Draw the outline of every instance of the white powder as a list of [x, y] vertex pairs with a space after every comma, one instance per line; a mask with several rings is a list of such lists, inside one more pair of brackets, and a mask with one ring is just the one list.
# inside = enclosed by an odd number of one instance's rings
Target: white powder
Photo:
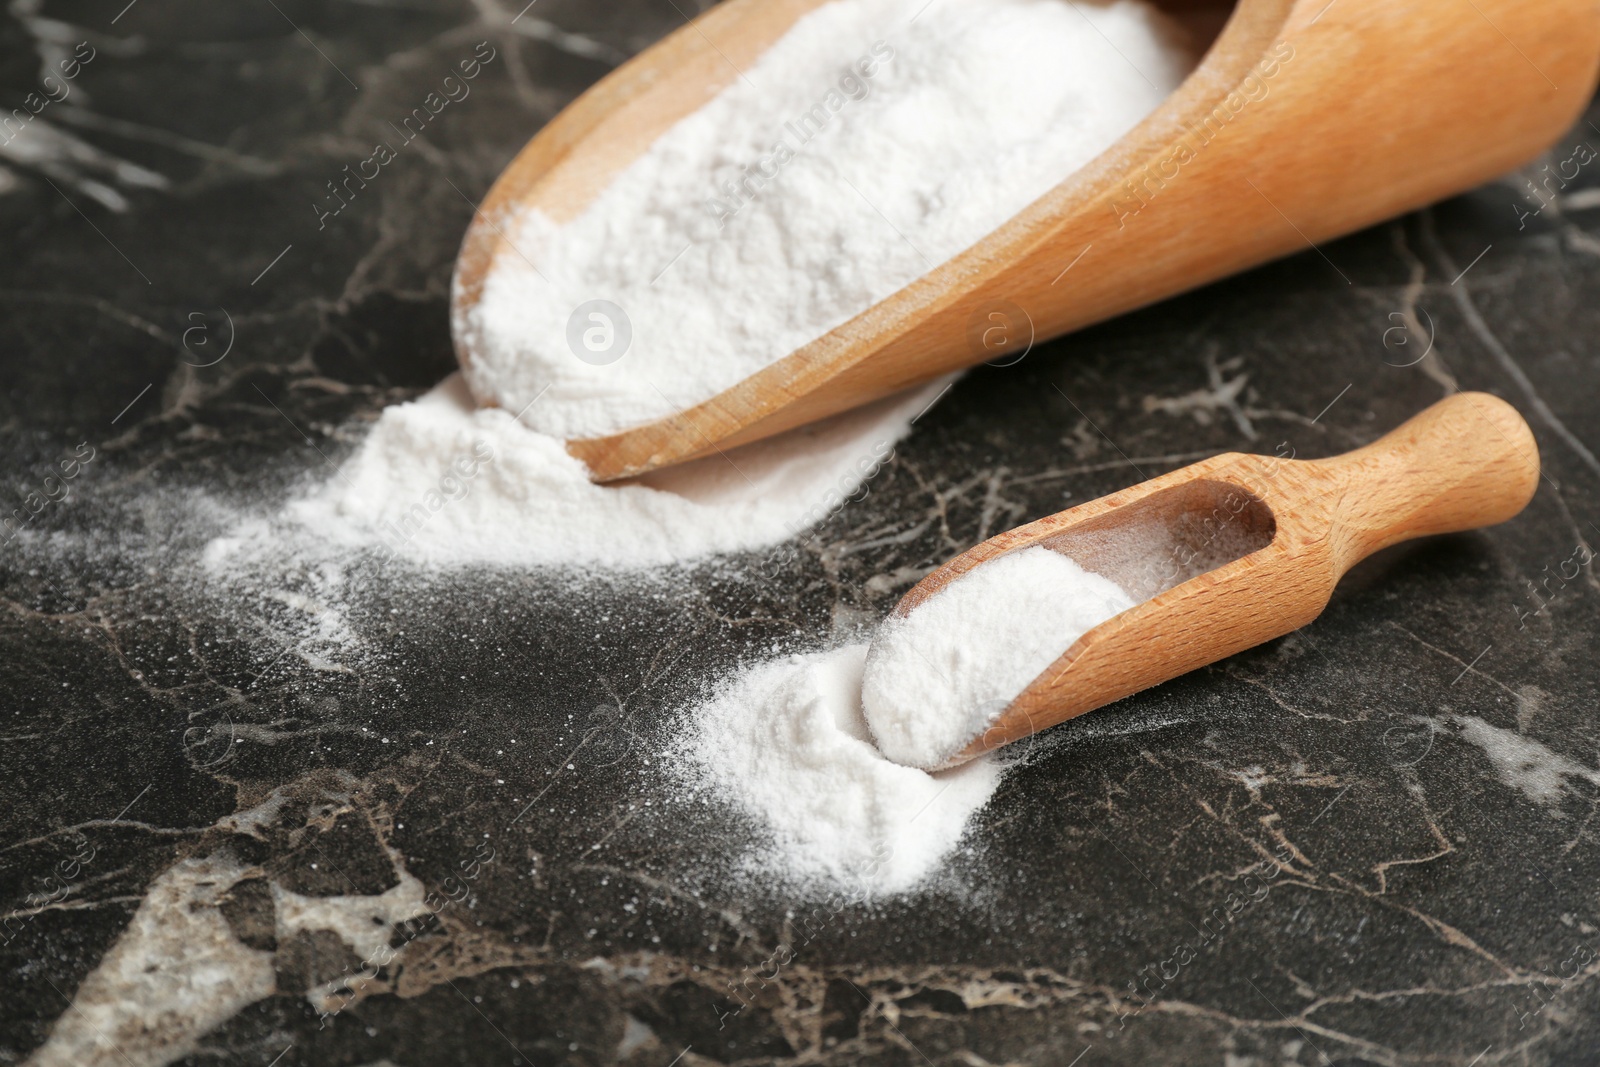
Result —
[[1011, 701], [1088, 630], [1135, 604], [1118, 584], [1082, 568], [1068, 557], [1044, 547], [1034, 546], [1006, 554], [972, 569], [902, 617], [892, 616], [879, 627], [867, 659], [862, 700], [872, 735], [888, 758], [913, 767], [938, 767], [982, 733]]
[[724, 684], [713, 697], [690, 713], [678, 756], [688, 757], [679, 766], [691, 784], [732, 803], [762, 824], [770, 835], [767, 846], [749, 858], [749, 869], [761, 876], [799, 884], [842, 885], [865, 892], [901, 892], [919, 883], [955, 847], [970, 816], [989, 799], [1000, 779], [1000, 765], [984, 758], [953, 771], [932, 774], [888, 761], [872, 744], [862, 715], [860, 696], [866, 645], [857, 644], [828, 652], [792, 656], [756, 666]]
[[[1072, 3], [1056, 0], [837, 0], [808, 14], [713, 100], [669, 129], [572, 220], [560, 225], [536, 211], [497, 222], [516, 245], [492, 266], [477, 306], [454, 324], [479, 353], [466, 369], [474, 396], [517, 412], [548, 387], [525, 421], [561, 439], [596, 436], [641, 424], [707, 399], [857, 315], [983, 238], [1115, 142], [1173, 91], [1194, 64], [1177, 31], [1142, 2]], [[618, 361], [599, 367], [576, 358], [568, 342], [568, 320], [581, 305], [599, 298], [619, 305], [631, 323], [631, 344]]]
[[[290, 530], [315, 540], [320, 550], [374, 546], [409, 559], [439, 566], [478, 564], [589, 567], [635, 569], [768, 546], [796, 536], [823, 520], [873, 474], [941, 386], [883, 401], [774, 438], [618, 486], [596, 486], [561, 441], [529, 430], [500, 408], [475, 410], [458, 376], [416, 401], [387, 408], [353, 457], [319, 489], [287, 507]], [[260, 523], [211, 542], [205, 557], [214, 570], [235, 565], [239, 556], [278, 542], [284, 530]]]

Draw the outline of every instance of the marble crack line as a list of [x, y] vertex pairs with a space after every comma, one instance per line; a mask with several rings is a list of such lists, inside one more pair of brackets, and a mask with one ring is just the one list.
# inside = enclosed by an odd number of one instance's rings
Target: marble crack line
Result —
[[1433, 645], [1399, 623], [1389, 620], [1383, 624], [1404, 634], [1428, 650], [1446, 658], [1463, 668], [1463, 673], [1469, 672], [1487, 680], [1500, 688], [1515, 700], [1520, 699], [1518, 693], [1494, 677], [1476, 667], [1476, 659], [1470, 663], [1443, 649]]
[[[1022, 486], [1058, 480], [1127, 467], [1129, 461], [1120, 458], [1116, 460], [1081, 465], [1068, 468], [1054, 468], [1028, 475], [1011, 477], [1011, 485]], [[1188, 452], [1172, 453], [1149, 456], [1130, 456], [1133, 463], [1146, 467], [1161, 467], [1174, 468], [1180, 465], [1216, 455], [1216, 451], [1211, 449]]]
[[[37, 904], [22, 910], [34, 914], [72, 903], [72, 898], [79, 898], [76, 904], [92, 903], [85, 900], [85, 894], [91, 889], [113, 882], [135, 870], [132, 866], [125, 865], [109, 871], [100, 872], [90, 877], [72, 882], [66, 887], [68, 892], [58, 901]], [[38, 894], [29, 894], [25, 899], [38, 900]]]
[[60, 109], [55, 116], [64, 123], [161, 146], [186, 155], [226, 166], [240, 173], [258, 177], [273, 177], [286, 171], [289, 165], [237, 152], [226, 147], [195, 140], [166, 129], [102, 115], [88, 108], [68, 105]]
[[1290, 1018], [1309, 1022], [1309, 1016], [1325, 1008], [1365, 1002], [1379, 1003], [1423, 997], [1460, 998], [1495, 990], [1528, 988], [1541, 983], [1548, 985], [1554, 982], [1566, 988], [1575, 983], [1580, 985], [1600, 974], [1600, 961], [1566, 979], [1555, 979], [1543, 973], [1535, 974], [1521, 973], [1511, 978], [1485, 981], [1456, 987], [1416, 986], [1387, 990], [1371, 991], [1354, 988], [1342, 994], [1319, 994]]
[[471, 0], [484, 24], [501, 34], [515, 34], [541, 42], [571, 55], [604, 63], [616, 67], [629, 58], [626, 53], [606, 43], [584, 35], [567, 31], [544, 19], [528, 17], [526, 11], [531, 4], [524, 6], [521, 13], [515, 15], [493, 0]]
[[27, 847], [42, 845], [62, 835], [75, 833], [88, 829], [114, 828], [131, 829], [154, 836], [190, 836], [204, 833], [212, 827], [164, 827], [133, 820], [97, 819], [54, 830], [48, 833], [0, 848], [0, 854]]
[[[1250, 416], [1239, 401], [1249, 381], [1249, 372], [1242, 369], [1244, 364], [1243, 357], [1235, 357], [1219, 364], [1216, 358], [1216, 342], [1210, 342], [1202, 359], [1207, 381], [1205, 386], [1175, 397], [1158, 397], [1147, 394], [1142, 400], [1142, 409], [1147, 413], [1160, 412], [1171, 415], [1188, 414], [1202, 425], [1210, 425], [1213, 412], [1222, 412], [1231, 419], [1242, 436], [1253, 442], [1259, 436]], [[1235, 371], [1239, 371], [1232, 379], [1224, 376]]]
[[1600, 795], [1592, 798], [1587, 812], [1569, 840], [1562, 848], [1561, 853], [1562, 857], [1569, 856], [1576, 847], [1590, 837], [1589, 829], [1597, 814], [1600, 814]]
[[[1539, 417], [1595, 475], [1600, 476], [1600, 460], [1567, 426], [1548, 405], [1520, 364], [1485, 321], [1472, 298], [1470, 288], [1463, 280], [1463, 284], [1451, 287], [1451, 295], [1471, 330], [1506, 374], [1511, 377]], [[1431, 210], [1425, 208], [1421, 215], [1423, 238], [1433, 256], [1450, 276], [1456, 275], [1456, 265], [1438, 238]]]
[[[1574, 516], [1563, 494], [1558, 490], [1553, 494], [1557, 505], [1578, 543], [1583, 549], [1593, 554], [1593, 547]], [[1594, 567], [1584, 567], [1579, 569], [1588, 586], [1600, 593], [1600, 576], [1596, 575]]]
[[1215, 824], [1225, 830], [1240, 841], [1248, 844], [1252, 841], [1240, 828], [1229, 819], [1219, 815], [1215, 808], [1203, 797], [1196, 794], [1187, 783], [1183, 782], [1174, 771], [1147, 749], [1141, 749], [1140, 756], [1149, 764], [1157, 768], [1167, 775], [1170, 781], [1202, 812]]
[[20, 909], [5, 913], [0, 913], [0, 921], [28, 919], [47, 912], [79, 912], [94, 911], [112, 905], [141, 903], [145, 898], [139, 894], [135, 894], [72, 902], [64, 901], [41, 906], [36, 908]]
[[1285, 1016], [1278, 1019], [1255, 1019], [1236, 1016], [1221, 1010], [1181, 1000], [1160, 1000], [1143, 1010], [1183, 1016], [1198, 1017], [1221, 1023], [1233, 1029], [1250, 1032], [1291, 1030], [1319, 1036], [1345, 1045], [1376, 1061], [1386, 1067], [1405, 1067], [1408, 1058], [1394, 1049], [1367, 1039], [1308, 1020], [1297, 1021], [1292, 1017]]
[[845, 542], [829, 547], [837, 559], [879, 548], [904, 545], [917, 540], [932, 524], [935, 519], [931, 516], [893, 533], [858, 542]]
[[1352, 719], [1347, 719], [1331, 713], [1310, 711], [1289, 703], [1279, 696], [1273, 686], [1261, 679], [1252, 676], [1229, 663], [1221, 668], [1226, 675], [1236, 680], [1259, 689], [1277, 706], [1304, 719], [1314, 721], [1329, 721], [1347, 725], [1365, 720], [1365, 715]]
[[1455, 848], [1440, 825], [1428, 802], [1425, 794], [1419, 786], [1413, 793], [1414, 800], [1422, 810], [1430, 833], [1441, 847], [1439, 852], [1422, 857], [1381, 862], [1373, 869], [1378, 876], [1380, 893], [1387, 893], [1387, 869], [1392, 866], [1424, 864], [1454, 852]]
[[1392, 867], [1412, 865], [1424, 865], [1451, 854], [1455, 851], [1454, 846], [1441, 838], [1438, 828], [1430, 821], [1430, 830], [1436, 838], [1440, 840], [1441, 848], [1436, 852], [1423, 856], [1382, 861], [1370, 868], [1378, 881], [1377, 895], [1387, 894], [1387, 882], [1388, 870]]
[[925, 476], [918, 465], [910, 460], [902, 458], [899, 465], [903, 467], [922, 491], [932, 498], [927, 517], [938, 520], [941, 538], [951, 553], [958, 553], [969, 546], [955, 537], [950, 526], [950, 513], [951, 505], [961, 500], [969, 490], [983, 481], [984, 476], [980, 474], [971, 477], [943, 491]]
[[157, 324], [138, 315], [124, 310], [104, 298], [76, 293], [61, 293], [26, 290], [0, 290], [0, 300], [67, 305], [88, 308], [112, 320], [146, 335], [181, 352], [184, 351], [177, 337]]
[[[1175, 775], [1150, 753], [1140, 752], [1146, 760], [1165, 771], [1173, 780], [1215, 824], [1261, 857], [1261, 861], [1239, 870], [1233, 877], [1241, 877], [1265, 866], [1275, 867], [1279, 874], [1273, 878], [1275, 884], [1288, 885], [1292, 884], [1327, 892], [1338, 892], [1318, 883], [1315, 874], [1308, 870], [1303, 872], [1286, 865], [1273, 856], [1258, 842], [1229, 820], [1219, 816], [1209, 803], [1193, 795], [1189, 787], [1177, 779]], [[1304, 863], [1307, 868], [1315, 866], [1301, 851], [1280, 835], [1282, 845], [1291, 850], [1296, 859]], [[1225, 874], [1214, 874], [1201, 878], [1194, 884], [1198, 886], [1229, 877]], [[1279, 883], [1276, 877], [1288, 875], [1287, 881]]]
[[1335, 873], [1329, 876], [1346, 886], [1351, 892], [1412, 918], [1420, 923], [1442, 941], [1447, 944], [1476, 956], [1508, 976], [1514, 977], [1518, 975], [1517, 969], [1503, 961], [1459, 928], [1426, 913], [1411, 905], [1399, 902], [1383, 893], [1374, 892]]
[[1436, 342], [1437, 329], [1425, 329], [1417, 316], [1418, 302], [1422, 294], [1428, 287], [1426, 281], [1426, 266], [1410, 247], [1406, 235], [1404, 222], [1395, 222], [1390, 230], [1392, 243], [1396, 253], [1407, 265], [1410, 277], [1401, 294], [1401, 307], [1398, 313], [1402, 318], [1408, 338], [1429, 338], [1431, 347], [1417, 364], [1418, 369], [1441, 386], [1446, 397], [1460, 391], [1460, 386], [1445, 364]]
[[1009, 526], [1027, 510], [1025, 505], [1005, 498], [1000, 493], [1010, 473], [1007, 467], [999, 466], [990, 473], [987, 480], [976, 541], [981, 542], [988, 539], [995, 521], [1003, 512], [1006, 517], [1005, 525]]
[[745, 627], [775, 624], [786, 626], [798, 634], [805, 633], [807, 629], [803, 624], [787, 617], [774, 615], [749, 615], [739, 616], [727, 615], [704, 603], [698, 603], [694, 609], [702, 616], [731, 629], [739, 629]]
[[[1256, 862], [1230, 871], [1209, 873], [1192, 883], [1192, 888], [1203, 888], [1219, 882], [1231, 882], [1262, 872], [1264, 868], [1272, 868], [1278, 872], [1270, 879], [1276, 884], [1295, 884], [1317, 889], [1315, 873], [1308, 869], [1303, 871], [1280, 861], [1266, 850], [1264, 846], [1254, 840], [1246, 839], [1247, 844], [1262, 858]], [[1282, 844], [1310, 867], [1309, 863], [1290, 842], [1284, 839]], [[1278, 882], [1278, 878], [1287, 878], [1285, 882]]]

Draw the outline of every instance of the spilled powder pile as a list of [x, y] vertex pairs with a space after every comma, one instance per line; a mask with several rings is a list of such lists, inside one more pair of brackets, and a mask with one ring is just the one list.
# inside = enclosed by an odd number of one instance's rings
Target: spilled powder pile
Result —
[[[536, 210], [497, 222], [516, 246], [491, 268], [479, 303], [454, 324], [479, 354], [466, 369], [474, 395], [516, 412], [549, 387], [524, 418], [534, 428], [562, 439], [596, 436], [635, 426], [707, 399], [845, 322], [982, 239], [1103, 151], [1174, 91], [1194, 63], [1177, 30], [1143, 2], [1069, 3], [1063, 0], [855, 0], [836, 0], [806, 15], [714, 99], [672, 127], [624, 170], [575, 218], [559, 225]], [[628, 318], [632, 341], [616, 362], [596, 366], [575, 357], [568, 326], [577, 308], [595, 299], [614, 302]], [[612, 353], [618, 324], [594, 336]]]
[[[413, 561], [434, 565], [574, 566], [629, 570], [770, 546], [800, 534], [823, 520], [876, 471], [942, 386], [894, 398], [758, 443], [618, 486], [597, 486], [560, 440], [530, 431], [502, 409], [474, 409], [458, 375], [416, 401], [387, 408], [352, 458], [320, 488], [287, 507], [288, 530], [327, 549], [373, 547]], [[206, 562], [216, 570], [279, 540], [285, 524], [257, 523], [217, 539], [207, 547]]]
[[751, 873], [795, 885], [843, 885], [868, 893], [904, 892], [926, 877], [957, 844], [971, 815], [987, 801], [999, 782], [1000, 764], [984, 758], [957, 769], [935, 775], [889, 761], [873, 746], [862, 714], [860, 696], [866, 645], [856, 644], [827, 652], [796, 655], [758, 665], [724, 683], [713, 697], [686, 716], [685, 735], [669, 761], [689, 786], [734, 806], [764, 826], [770, 836], [766, 845], [748, 858]]
[[871, 734], [887, 757], [911, 767], [937, 767], [980, 735], [1018, 694], [1088, 630], [1135, 604], [1117, 583], [1086, 570], [1062, 554], [1038, 545], [1000, 556], [965, 573], [903, 617], [891, 616], [879, 627], [866, 660], [862, 699]]

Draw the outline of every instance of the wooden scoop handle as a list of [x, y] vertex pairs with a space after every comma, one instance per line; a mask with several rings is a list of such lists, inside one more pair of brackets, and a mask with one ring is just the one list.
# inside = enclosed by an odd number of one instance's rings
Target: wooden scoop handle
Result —
[[1537, 443], [1525, 420], [1506, 401], [1482, 392], [1462, 392], [1434, 404], [1367, 447], [1307, 465], [1328, 482], [1333, 548], [1341, 572], [1378, 550], [1412, 538], [1467, 530], [1504, 522], [1519, 513], [1533, 496], [1541, 473]]

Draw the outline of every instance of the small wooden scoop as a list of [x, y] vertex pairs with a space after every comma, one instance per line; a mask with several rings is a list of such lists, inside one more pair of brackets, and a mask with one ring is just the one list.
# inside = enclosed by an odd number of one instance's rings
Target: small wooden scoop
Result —
[[[625, 432], [567, 444], [602, 483], [725, 450], [853, 407], [1163, 298], [1472, 187], [1523, 163], [1560, 136], [1589, 98], [1600, 56], [1600, 4], [1575, 0], [1156, 0], [1202, 42], [1216, 36], [1201, 63], [1175, 94], [1107, 151], [983, 240], [860, 315], [702, 404]], [[480, 344], [468, 316], [496, 259], [519, 256], [502, 230], [507, 211], [534, 204], [559, 223], [571, 219], [669, 127], [713, 98], [821, 0], [726, 0], [605, 77], [540, 131], [498, 178], [465, 236], [452, 285], [453, 331], [459, 361], [469, 367]]]
[[1467, 391], [1440, 401], [1369, 446], [1317, 462], [1237, 453], [1223, 454], [998, 535], [944, 564], [908, 592], [895, 609], [902, 616], [959, 576], [1002, 554], [1037, 544], [1063, 553], [1085, 568], [1118, 582], [1138, 604], [1084, 634], [1000, 712], [991, 727], [942, 766], [950, 766], [1307, 625], [1323, 611], [1338, 580], [1355, 562], [1403, 540], [1496, 524], [1519, 514], [1535, 492], [1541, 469], [1535, 439], [1516, 409], [1492, 395]]

